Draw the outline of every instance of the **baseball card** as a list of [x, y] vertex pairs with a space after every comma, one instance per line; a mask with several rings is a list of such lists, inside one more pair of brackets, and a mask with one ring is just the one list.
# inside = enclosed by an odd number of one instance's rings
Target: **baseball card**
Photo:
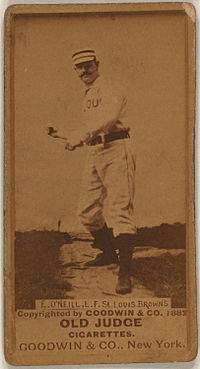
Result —
[[162, 3], [63, 5], [15, 5], [8, 8], [5, 14], [5, 358], [12, 365], [48, 365], [71, 364], [178, 362], [194, 360], [197, 352], [194, 211], [194, 138], [195, 116], [195, 7], [189, 3]]

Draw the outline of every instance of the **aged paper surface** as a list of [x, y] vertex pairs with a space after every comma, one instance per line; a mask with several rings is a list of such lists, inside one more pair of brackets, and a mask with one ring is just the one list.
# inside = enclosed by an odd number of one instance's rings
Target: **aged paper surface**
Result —
[[158, 4], [94, 5], [24, 5], [9, 7], [5, 19], [5, 204], [6, 208], [5, 225], [5, 355], [10, 363], [21, 365], [187, 361], [194, 359], [197, 350], [196, 327], [195, 255], [194, 234], [194, 173], [193, 156], [195, 77], [195, 10], [189, 3], [164, 3]]

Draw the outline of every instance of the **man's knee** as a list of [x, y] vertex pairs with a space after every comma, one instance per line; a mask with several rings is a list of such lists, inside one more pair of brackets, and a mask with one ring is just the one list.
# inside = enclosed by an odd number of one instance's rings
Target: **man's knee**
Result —
[[82, 211], [81, 210], [78, 214], [78, 215], [83, 226], [89, 230], [90, 231], [94, 231], [100, 229], [104, 226], [105, 222], [104, 218], [103, 217], [99, 212], [95, 213], [90, 213]]
[[79, 213], [77, 214], [80, 220], [82, 225], [86, 227], [92, 222], [91, 216], [88, 216], [90, 215], [84, 213], [84, 211], [80, 210], [82, 211], [77, 212]]

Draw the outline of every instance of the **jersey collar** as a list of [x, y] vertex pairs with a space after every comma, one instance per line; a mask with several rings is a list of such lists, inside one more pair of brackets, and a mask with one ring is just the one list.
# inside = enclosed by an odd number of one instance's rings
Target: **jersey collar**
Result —
[[85, 95], [87, 95], [87, 94], [90, 89], [95, 87], [98, 86], [99, 82], [101, 79], [101, 78], [99, 75], [95, 80], [90, 86], [85, 89]]

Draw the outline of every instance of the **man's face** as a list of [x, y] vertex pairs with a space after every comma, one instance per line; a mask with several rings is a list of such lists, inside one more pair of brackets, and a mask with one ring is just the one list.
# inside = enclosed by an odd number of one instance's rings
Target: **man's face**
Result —
[[97, 62], [93, 60], [91, 61], [89, 61], [77, 64], [76, 66], [75, 64], [75, 69], [78, 75], [85, 84], [88, 85], [92, 84], [99, 74], [98, 73], [98, 62]]

